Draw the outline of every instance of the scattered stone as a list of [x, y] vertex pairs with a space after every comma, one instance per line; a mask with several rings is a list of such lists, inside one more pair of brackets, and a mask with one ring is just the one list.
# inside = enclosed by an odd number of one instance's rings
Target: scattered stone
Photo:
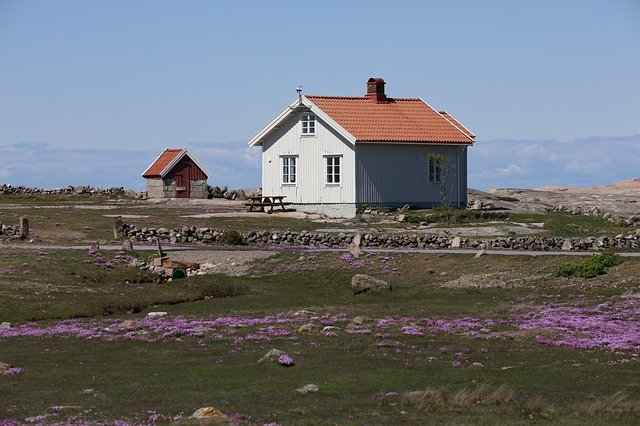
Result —
[[286, 355], [286, 353], [278, 349], [274, 348], [272, 348], [262, 357], [258, 360], [258, 363], [261, 364], [267, 362], [277, 362], [279, 357], [283, 355]]
[[355, 316], [351, 321], [349, 325], [352, 326], [361, 326], [372, 321], [373, 320], [369, 317], [363, 316]]
[[220, 410], [214, 407], [204, 407], [196, 410], [190, 417], [196, 419], [208, 418], [212, 418], [224, 420], [228, 417]]
[[475, 200], [471, 208], [473, 210], [482, 210], [483, 206], [483, 205], [482, 201], [478, 200]]
[[132, 252], [134, 251], [133, 247], [133, 243], [128, 239], [125, 239], [123, 242], [122, 250], [125, 252]]
[[1, 323], [0, 324], [0, 329], [8, 329], [12, 327], [12, 324], [9, 322], [3, 322]]
[[478, 251], [474, 257], [476, 259], [480, 258], [480, 257], [485, 255], [486, 254], [484, 249], [483, 249], [479, 251]]
[[312, 323], [306, 323], [299, 327], [298, 332], [303, 333], [315, 333], [318, 331], [319, 327], [316, 325]]
[[11, 365], [6, 363], [0, 362], [0, 375], [4, 374], [5, 372], [11, 368], [12, 368]]
[[165, 274], [166, 270], [164, 267], [155, 267], [153, 270], [154, 274], [155, 274], [161, 277]]
[[330, 326], [325, 326], [322, 331], [325, 332], [336, 332], [342, 330], [338, 327], [336, 326], [332, 326], [328, 325]]
[[116, 216], [114, 219], [113, 231], [114, 237], [117, 240], [122, 238], [125, 236], [124, 229], [124, 224], [122, 216]]
[[147, 317], [152, 318], [160, 318], [165, 316], [169, 314], [166, 312], [151, 312], [147, 314]]
[[407, 215], [403, 214], [399, 214], [396, 218], [397, 221], [400, 222], [405, 222], [407, 218]]
[[117, 326], [120, 328], [128, 328], [132, 327], [135, 323], [133, 320], [124, 320]]
[[294, 316], [301, 316], [314, 315], [316, 314], [312, 311], [304, 309], [302, 309], [297, 311], [292, 314]]
[[462, 243], [461, 238], [457, 236], [453, 238], [451, 242], [451, 247], [454, 248], [460, 248]]
[[348, 245], [347, 250], [356, 258], [358, 258], [361, 254], [362, 250], [361, 249], [362, 237], [360, 233], [357, 233], [353, 238], [350, 244]]
[[473, 365], [471, 366], [478, 368], [483, 368], [485, 367], [484, 364], [483, 364], [479, 362], [475, 362], [471, 364]]
[[370, 292], [375, 293], [379, 293], [388, 292], [392, 291], [392, 287], [389, 283], [384, 280], [372, 277], [368, 275], [364, 274], [357, 274], [352, 277], [351, 286], [353, 294], [358, 294]]
[[304, 395], [317, 392], [319, 389], [317, 385], [313, 384], [307, 384], [295, 390], [299, 394]]
[[565, 239], [562, 245], [562, 250], [564, 251], [568, 251], [573, 249], [573, 245], [569, 239]]

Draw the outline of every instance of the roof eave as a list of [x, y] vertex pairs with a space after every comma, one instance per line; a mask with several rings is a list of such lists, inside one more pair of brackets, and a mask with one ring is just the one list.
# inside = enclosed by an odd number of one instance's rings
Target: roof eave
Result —
[[202, 170], [208, 180], [211, 175], [207, 169], [195, 158], [193, 154], [189, 152], [187, 148], [184, 148], [179, 154], [175, 156], [173, 160], [164, 168], [160, 174], [160, 177], [164, 178], [169, 171], [187, 154], [191, 160]]
[[[270, 133], [274, 130], [286, 119], [291, 115], [296, 113], [291, 109], [299, 104], [300, 100], [296, 98], [295, 100], [288, 105], [285, 109], [248, 141], [248, 146], [257, 146], [262, 144], [262, 140]], [[356, 142], [355, 136], [349, 132], [309, 99], [305, 96], [302, 96], [302, 103], [310, 109], [310, 112], [319, 117], [346, 139], [348, 141], [353, 144]]]
[[444, 119], [463, 135], [464, 135], [465, 138], [469, 140], [468, 144], [472, 145], [474, 143], [475, 139], [475, 135], [467, 129], [467, 130], [471, 135], [471, 136], [457, 126], [448, 119], [437, 110], [421, 98], [418, 99], [425, 104], [425, 105], [431, 109], [437, 114]]

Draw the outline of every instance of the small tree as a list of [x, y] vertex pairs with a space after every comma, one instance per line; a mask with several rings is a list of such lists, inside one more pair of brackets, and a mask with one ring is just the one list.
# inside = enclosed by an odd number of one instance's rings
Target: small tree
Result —
[[449, 224], [453, 218], [457, 221], [457, 213], [452, 207], [452, 195], [450, 189], [455, 183], [455, 173], [453, 176], [449, 173], [450, 165], [447, 157], [443, 154], [429, 154], [429, 181], [434, 183], [438, 186], [440, 201], [447, 224]]

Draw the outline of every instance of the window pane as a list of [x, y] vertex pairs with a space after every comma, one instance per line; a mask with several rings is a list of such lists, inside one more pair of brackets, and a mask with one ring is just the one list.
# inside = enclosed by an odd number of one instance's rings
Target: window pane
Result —
[[340, 178], [339, 174], [336, 174], [334, 178], [334, 182], [337, 183], [339, 183], [340, 182]]

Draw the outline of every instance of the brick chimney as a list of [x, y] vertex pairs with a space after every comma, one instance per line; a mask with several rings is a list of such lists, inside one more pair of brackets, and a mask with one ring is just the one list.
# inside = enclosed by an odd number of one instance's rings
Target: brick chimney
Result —
[[387, 101], [387, 97], [386, 97], [384, 89], [385, 83], [382, 78], [375, 78], [371, 77], [367, 82], [367, 92], [366, 96], [370, 99], [375, 102], [383, 102]]

